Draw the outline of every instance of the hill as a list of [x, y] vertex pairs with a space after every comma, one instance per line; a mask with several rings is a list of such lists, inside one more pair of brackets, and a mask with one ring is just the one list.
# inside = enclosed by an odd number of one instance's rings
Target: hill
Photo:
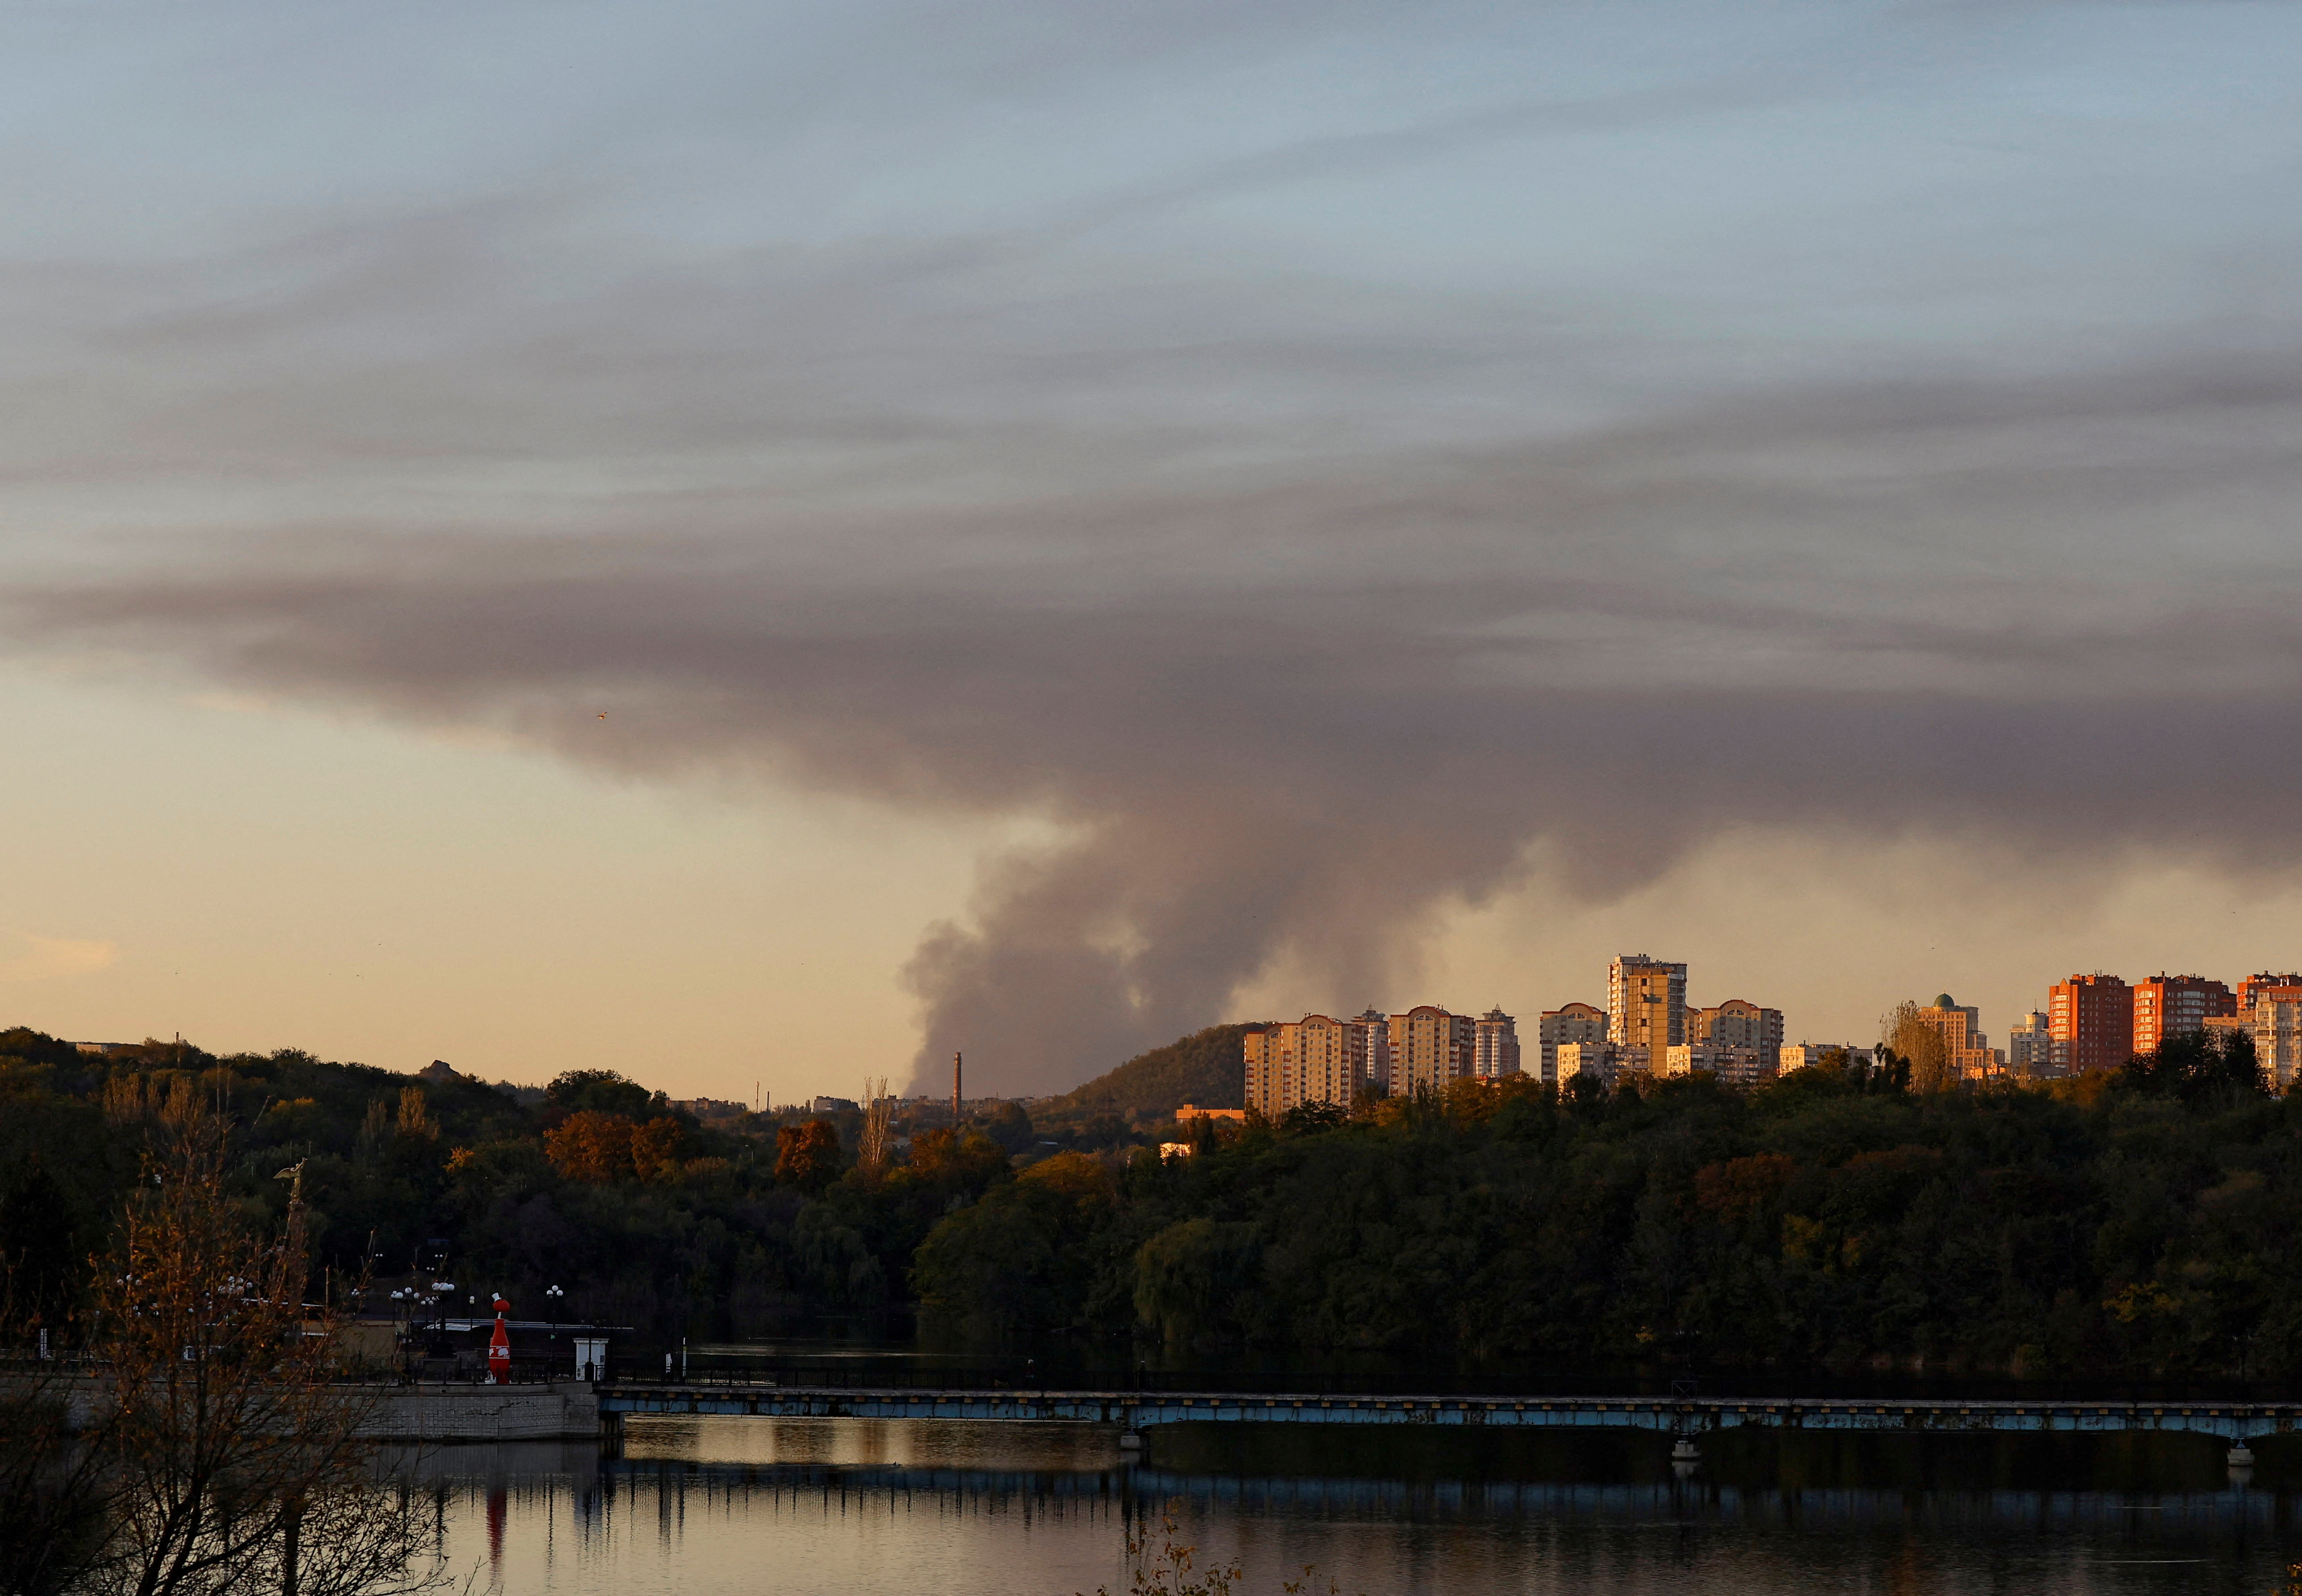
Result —
[[1167, 1115], [1187, 1102], [1203, 1107], [1244, 1107], [1243, 1036], [1249, 1028], [1242, 1023], [1209, 1027], [1139, 1055], [1074, 1089], [1047, 1110], [1054, 1114]]

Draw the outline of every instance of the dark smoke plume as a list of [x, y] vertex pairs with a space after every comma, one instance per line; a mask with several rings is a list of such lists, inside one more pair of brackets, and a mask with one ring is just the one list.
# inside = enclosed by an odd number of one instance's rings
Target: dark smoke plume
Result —
[[[1130, 1051], [1221, 1017], [1233, 991], [1282, 954], [1329, 973], [1338, 994], [1379, 989], [1439, 904], [1510, 886], [1538, 840], [1564, 863], [1571, 890], [1601, 896], [1648, 882], [1726, 827], [1984, 833], [2053, 857], [2105, 859], [2143, 841], [2235, 864], [2289, 827], [2302, 780], [2298, 539], [2232, 508], [2293, 503], [2298, 364], [2255, 359], [2231, 370], [2149, 365], [2048, 385], [1893, 388], [1735, 402], [1551, 444], [1263, 471], [1202, 488], [1138, 489], [1088, 503], [1046, 496], [968, 512], [819, 513], [676, 533], [598, 529], [566, 535], [306, 530], [18, 588], [8, 623], [22, 646], [120, 645], [223, 680], [429, 723], [496, 725], [585, 762], [659, 777], [711, 773], [807, 785], [920, 810], [1041, 815], [1057, 840], [986, 861], [970, 920], [928, 928], [905, 975], [925, 1008], [924, 1075], [963, 1045], [996, 1090], [1056, 1090]], [[2155, 587], [2144, 578], [2185, 550], [2185, 580]]]

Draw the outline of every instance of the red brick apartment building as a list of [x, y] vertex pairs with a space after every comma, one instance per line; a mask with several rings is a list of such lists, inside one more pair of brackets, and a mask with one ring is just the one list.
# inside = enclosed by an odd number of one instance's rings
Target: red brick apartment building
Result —
[[2167, 1037], [2204, 1029], [2206, 1018], [2234, 1015], [2239, 1011], [2237, 997], [2224, 983], [2193, 975], [2172, 977], [2163, 973], [2132, 987], [2132, 1054], [2152, 1054]]
[[2134, 1052], [2134, 1008], [2131, 991], [2121, 978], [2098, 973], [2088, 975], [2075, 974], [2051, 988], [2047, 1010], [2056, 1066], [2071, 1073], [2123, 1065]]

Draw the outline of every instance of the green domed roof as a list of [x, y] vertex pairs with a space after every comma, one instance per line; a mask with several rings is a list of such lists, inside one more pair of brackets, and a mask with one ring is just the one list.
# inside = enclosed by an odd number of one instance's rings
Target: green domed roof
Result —
[[1953, 997], [1946, 993], [1937, 995], [1933, 1004], [1936, 1008], [1947, 1010], [1957, 1006]]

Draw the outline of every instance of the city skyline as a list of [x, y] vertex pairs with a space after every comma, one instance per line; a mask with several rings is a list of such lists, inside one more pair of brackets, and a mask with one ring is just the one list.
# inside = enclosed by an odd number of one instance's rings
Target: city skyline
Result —
[[[2031, 1063], [2075, 1071], [2109, 1067], [2167, 1035], [2194, 1029], [2209, 1014], [2245, 1020], [2250, 1013], [2250, 989], [2273, 987], [2289, 1002], [2302, 988], [2302, 978], [2264, 969], [2225, 981], [2214, 977], [2161, 972], [2129, 982], [2113, 971], [2080, 971], [2046, 984], [2041, 1003], [2007, 1012], [2004, 1020], [1987, 1024], [1975, 1018], [1987, 1005], [1962, 1004], [1953, 1012], [1967, 1016], [1953, 1027], [1958, 1035], [1946, 1037], [1954, 1056], [1969, 1031], [1982, 1037], [1983, 1051], [1996, 1054], [1996, 1067], [2021, 1071]], [[1737, 994], [1710, 1004], [1698, 1004], [1683, 996], [1693, 979], [1689, 962], [1647, 961], [1643, 954], [1627, 956], [1659, 970], [1675, 971], [1686, 1021], [1686, 1042], [1698, 1045], [1711, 1041], [1707, 1025], [1697, 1035], [1697, 1019], [1726, 1014], [1731, 1026], [1769, 1028], [1765, 1031], [1736, 1029], [1728, 1041], [1760, 1050], [1799, 1048], [1818, 1052], [1835, 1046], [1870, 1047], [1878, 1042], [1878, 1021], [1887, 1018], [1888, 1003], [1870, 1024], [1843, 1031], [1795, 1026], [1778, 1008], [1755, 1004]], [[1421, 1011], [1451, 1016], [1460, 1028], [1461, 1064], [1453, 1074], [1497, 1073], [1470, 1063], [1486, 1056], [1482, 1019], [1526, 1022], [1528, 1029], [1513, 1037], [1511, 1057], [1523, 1059], [1523, 1070], [1550, 1081], [1558, 1079], [1550, 1054], [1556, 1044], [1542, 1026], [1555, 1015], [1572, 1009], [1589, 1014], [1585, 1028], [1558, 1040], [1607, 1040], [1617, 1029], [1606, 1005], [1566, 997], [1549, 1009], [1530, 1003], [1508, 1010], [1495, 1004], [1484, 1013], [1440, 1004], [1410, 1004], [1397, 1012], [1401, 1016]], [[785, 1105], [839, 1094], [845, 1065], [834, 1065], [811, 1075], [802, 1067], [770, 1081], [755, 1076], [753, 1093], [735, 1092], [738, 1081], [724, 1069], [711, 1074], [738, 1102], [758, 1094]], [[2088, 1023], [2066, 1005], [2058, 1007], [2057, 994], [2102, 981], [2114, 990], [2113, 1037], [2073, 1045], [2074, 1031]], [[2168, 988], [2220, 987], [2228, 1002], [2193, 1003], [2181, 1011], [2181, 1022], [2152, 1034], [2142, 1017], [2145, 993]], [[982, 1100], [1056, 1096], [1122, 1062], [1117, 1058], [1083, 1063], [1077, 1079], [1046, 1083], [1028, 1090], [988, 1090]], [[1301, 1018], [1343, 1025], [1392, 1018], [1393, 1011], [1382, 1004], [1370, 1004], [1358, 1014], [1332, 1008], [1306, 1008]], [[948, 1079], [902, 1086], [898, 1091], [923, 1101], [940, 1101], [948, 1096]], [[459, 1071], [477, 1078], [542, 1085], [544, 1076], [525, 1077], [471, 1063]], [[87, 1048], [106, 1045], [132, 1045], [147, 1037], [57, 1034]], [[1276, 1027], [1296, 1023], [1264, 1014], [1208, 1021], [1208, 1024], [1243, 1024]], [[2288, 1060], [2302, 1044], [2281, 1040], [2264, 1057]], [[2276, 1034], [2282, 1037], [2302, 1023], [2302, 1014], [2281, 1012]], [[2039, 1026], [2038, 1057], [2031, 1059], [2024, 1027], [2034, 1019]], [[224, 1053], [232, 1046], [194, 1036], [182, 1038]], [[1987, 1047], [1987, 1033], [1995, 1027], [2007, 1040], [2007, 1046]], [[1944, 994], [1920, 1005], [1922, 1013], [1931, 1013]], [[1388, 1084], [1390, 1054], [1383, 1053], [1382, 1069]], [[1373, 1061], [1376, 1048], [1369, 1046], [1361, 1058]], [[710, 1098], [715, 1094], [701, 1090], [691, 1096]], [[651, 1084], [664, 1072], [650, 1069]]]

